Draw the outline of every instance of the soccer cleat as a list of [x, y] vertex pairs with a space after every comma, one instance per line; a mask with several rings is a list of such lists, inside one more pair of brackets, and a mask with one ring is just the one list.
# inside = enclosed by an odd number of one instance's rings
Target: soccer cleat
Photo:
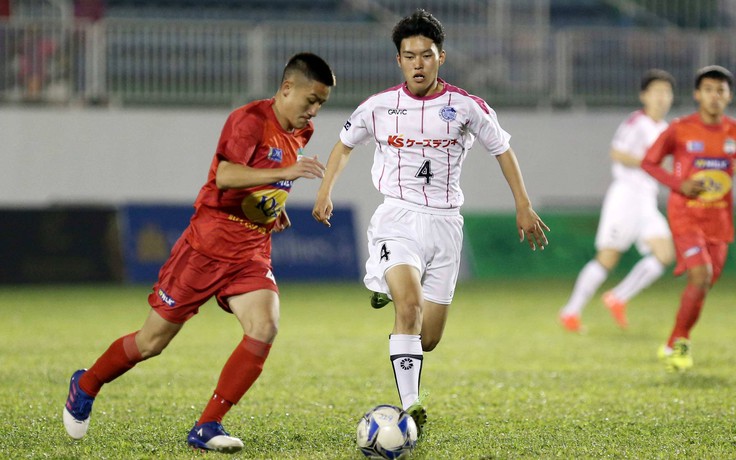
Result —
[[693, 365], [693, 359], [691, 353], [691, 348], [690, 341], [685, 338], [678, 338], [675, 341], [671, 350], [664, 344], [658, 351], [658, 356], [664, 361], [667, 372], [683, 372], [692, 367]]
[[583, 326], [579, 315], [572, 314], [566, 315], [560, 313], [559, 320], [562, 326], [566, 329], [571, 332], [579, 333], [583, 332]]
[[63, 422], [65, 428], [70, 437], [74, 439], [80, 439], [85, 436], [89, 426], [90, 420], [90, 414], [95, 398], [88, 395], [79, 387], [79, 379], [87, 369], [80, 369], [73, 373], [70, 381], [68, 397], [62, 414]]
[[371, 306], [375, 309], [380, 309], [387, 305], [391, 300], [387, 294], [377, 292], [373, 292], [370, 301]]
[[619, 326], [624, 329], [628, 327], [628, 321], [626, 315], [626, 302], [616, 298], [612, 291], [609, 291], [603, 294], [602, 299], [603, 302]]
[[417, 428], [417, 437], [421, 436], [422, 433], [427, 420], [427, 415], [426, 408], [424, 407], [418, 398], [410, 407], [405, 410], [411, 416], [415, 423]]
[[234, 453], [239, 451], [245, 446], [240, 439], [230, 436], [219, 422], [214, 421], [198, 425], [196, 421], [194, 425], [190, 431], [187, 440], [188, 445], [196, 449], [207, 450], [211, 450], [224, 453]]

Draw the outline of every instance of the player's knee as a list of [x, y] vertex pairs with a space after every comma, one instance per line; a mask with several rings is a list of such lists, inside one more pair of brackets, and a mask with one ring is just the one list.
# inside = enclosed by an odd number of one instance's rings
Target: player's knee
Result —
[[690, 271], [688, 274], [688, 284], [704, 290], [708, 290], [712, 283], [712, 276], [710, 272], [704, 271]]
[[422, 312], [421, 304], [418, 302], [414, 303], [396, 304], [396, 328], [404, 333], [417, 333], [421, 330]]
[[425, 337], [423, 334], [422, 339], [422, 348], [424, 352], [430, 352], [436, 348], [440, 341], [440, 337]]
[[270, 321], [264, 321], [253, 323], [246, 333], [248, 336], [259, 341], [267, 343], [272, 343], [275, 339], [278, 333], [278, 322], [274, 320]]

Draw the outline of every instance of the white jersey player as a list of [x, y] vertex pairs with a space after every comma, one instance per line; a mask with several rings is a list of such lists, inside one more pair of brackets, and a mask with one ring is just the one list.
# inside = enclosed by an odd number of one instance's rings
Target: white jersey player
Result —
[[582, 331], [581, 314], [583, 309], [619, 261], [622, 254], [635, 244], [642, 257], [620, 284], [604, 294], [602, 300], [620, 327], [627, 328], [626, 305], [630, 299], [661, 276], [666, 268], [674, 260], [674, 251], [667, 222], [657, 205], [658, 183], [639, 167], [641, 160], [667, 124], [664, 119], [672, 103], [674, 79], [668, 72], [653, 68], [642, 77], [640, 98], [644, 107], [632, 113], [618, 127], [611, 144], [612, 170], [613, 180], [607, 191], [603, 204], [595, 242], [597, 253], [595, 258], [587, 263], [578, 276], [570, 298], [560, 313], [560, 321], [565, 328], [574, 332]]
[[355, 110], [346, 123], [328, 161], [324, 178], [318, 193], [313, 212], [314, 217], [327, 225], [333, 209], [331, 192], [339, 173], [345, 167], [353, 147], [372, 141], [376, 144], [372, 174], [374, 186], [386, 197], [372, 217], [368, 231], [369, 259], [366, 265], [365, 285], [373, 291], [372, 304], [377, 309], [393, 300], [396, 310], [395, 323], [389, 342], [389, 352], [402, 405], [414, 418], [421, 432], [427, 413], [419, 398], [419, 385], [424, 351], [432, 351], [441, 339], [459, 271], [463, 220], [459, 211], [464, 199], [459, 186], [462, 163], [468, 151], [476, 140], [498, 161], [516, 202], [518, 231], [522, 242], [525, 237], [532, 249], [546, 246], [545, 225], [532, 208], [513, 150], [509, 146], [510, 137], [499, 125], [495, 114], [485, 102], [440, 79], [437, 74], [447, 55], [442, 48], [444, 37], [442, 25], [430, 14], [422, 9], [396, 23], [392, 37], [398, 53], [396, 58], [406, 82], [370, 97]]

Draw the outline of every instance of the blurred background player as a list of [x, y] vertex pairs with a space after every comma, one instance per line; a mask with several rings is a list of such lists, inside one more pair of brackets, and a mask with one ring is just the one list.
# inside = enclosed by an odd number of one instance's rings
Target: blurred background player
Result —
[[396, 60], [406, 82], [367, 98], [349, 117], [329, 158], [326, 171], [313, 208], [314, 218], [328, 225], [333, 208], [331, 193], [338, 176], [345, 166], [354, 147], [374, 140], [376, 145], [372, 175], [374, 185], [384, 196], [384, 203], [375, 211], [368, 228], [369, 259], [366, 264], [365, 286], [384, 297], [374, 297], [371, 304], [377, 308], [387, 305], [389, 295], [395, 306], [395, 324], [389, 339], [389, 353], [402, 406], [414, 418], [421, 434], [426, 418], [426, 410], [419, 398], [419, 388], [424, 352], [433, 350], [441, 339], [458, 276], [463, 235], [463, 218], [459, 213], [464, 198], [459, 186], [462, 162], [477, 138], [486, 150], [497, 159], [514, 197], [518, 232], [522, 242], [526, 236], [531, 249], [546, 246], [545, 225], [532, 208], [515, 155], [509, 144], [510, 136], [500, 127], [495, 114], [484, 101], [438, 78], [439, 69], [445, 60], [443, 25], [433, 16], [422, 9], [400, 20], [393, 29], [392, 38], [397, 50]]
[[584, 308], [618, 263], [622, 255], [634, 244], [642, 257], [619, 284], [604, 294], [602, 300], [620, 327], [627, 327], [626, 307], [628, 301], [659, 278], [674, 259], [674, 248], [666, 219], [659, 210], [657, 205], [658, 183], [639, 167], [647, 149], [667, 126], [664, 118], [672, 105], [673, 97], [674, 79], [667, 71], [652, 68], [644, 74], [641, 80], [639, 98], [643, 107], [632, 113], [619, 126], [612, 141], [611, 150], [613, 180], [604, 199], [595, 241], [597, 255], [585, 265], [577, 277], [571, 296], [559, 314], [560, 323], [569, 331], [578, 332], [583, 329], [581, 317]]
[[[690, 333], [698, 319], [707, 293], [720, 276], [728, 253], [728, 244], [733, 241], [733, 199], [732, 194], [733, 160], [736, 153], [736, 120], [723, 114], [732, 99], [733, 74], [721, 66], [707, 66], [696, 72], [694, 98], [698, 105], [697, 112], [674, 121], [649, 149], [641, 167], [671, 190], [668, 205], [668, 217], [674, 240], [677, 258], [675, 276], [687, 272], [687, 284], [682, 294], [674, 327], [667, 342], [657, 352], [669, 371], [685, 370], [693, 366], [690, 343]], [[673, 161], [672, 173], [661, 167], [662, 160], [671, 154]]]
[[243, 327], [244, 336], [223, 367], [214, 393], [187, 438], [188, 445], [198, 449], [235, 452], [243, 448], [242, 440], [228, 435], [221, 423], [224, 415], [238, 402], [259, 376], [276, 335], [279, 317], [278, 287], [271, 270], [271, 232], [284, 230], [291, 224], [283, 208], [294, 179], [322, 177], [324, 166], [315, 158], [302, 157], [302, 151], [314, 132], [312, 121], [328, 98], [335, 81], [332, 71], [325, 61], [313, 54], [301, 53], [291, 58], [285, 67], [279, 89], [272, 99], [255, 101], [232, 112], [224, 125], [205, 185], [195, 201], [195, 213], [160, 272], [158, 281], [148, 299], [151, 309], [141, 329], [116, 340], [88, 370], [78, 370], [72, 375], [67, 402], [63, 411], [63, 421], [68, 434], [77, 440], [87, 433], [93, 401], [103, 385], [112, 381], [132, 368], [139, 362], [160, 354], [188, 320], [198, 312], [198, 308], [214, 296], [222, 309], [235, 315]]

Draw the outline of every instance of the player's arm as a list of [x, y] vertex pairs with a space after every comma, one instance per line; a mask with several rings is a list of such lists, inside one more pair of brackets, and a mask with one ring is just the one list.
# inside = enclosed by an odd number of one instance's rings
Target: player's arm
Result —
[[648, 150], [641, 163], [641, 168], [661, 183], [670, 188], [673, 192], [682, 194], [690, 198], [695, 198], [705, 190], [702, 182], [688, 178], [684, 179], [679, 178], [661, 166], [663, 159], [674, 150], [674, 129], [670, 127], [662, 133], [654, 143]]
[[625, 152], [615, 149], [611, 149], [610, 156], [612, 160], [625, 166], [631, 168], [639, 168], [641, 164], [641, 159], [640, 159]]
[[517, 226], [520, 241], [524, 241], [525, 235], [531, 249], [535, 250], [538, 245], [542, 251], [548, 243], [547, 237], [544, 232], [550, 230], [533, 209], [525, 187], [519, 165], [513, 150], [510, 148], [505, 152], [496, 156], [504, 176], [509, 185], [515, 201]]
[[345, 145], [342, 141], [338, 141], [333, 148], [330, 154], [320, 188], [318, 190], [316, 199], [312, 214], [315, 219], [320, 222], [329, 227], [330, 225], [329, 218], [332, 216], [333, 204], [331, 200], [331, 193], [339, 175], [346, 165], [347, 165], [352, 148]]
[[314, 155], [314, 158], [304, 157], [292, 165], [282, 168], [254, 168], [224, 160], [219, 161], [216, 172], [216, 187], [221, 190], [246, 188], [270, 184], [284, 180], [295, 180], [299, 178], [322, 178], [325, 168]]

